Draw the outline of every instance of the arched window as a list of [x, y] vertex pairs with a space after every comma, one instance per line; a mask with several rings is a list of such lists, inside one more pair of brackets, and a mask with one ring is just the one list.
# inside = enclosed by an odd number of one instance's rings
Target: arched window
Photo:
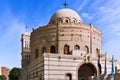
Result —
[[70, 21], [68, 20], [64, 21], [67, 23]]
[[100, 51], [97, 47], [96, 52], [96, 53], [97, 58], [100, 54]]
[[75, 45], [74, 48], [75, 50], [79, 50], [80, 49], [79, 45]]
[[66, 73], [66, 80], [72, 80], [72, 76], [69, 72], [67, 75]]
[[85, 46], [85, 50], [87, 54], [89, 54], [89, 50], [88, 46]]
[[72, 23], [76, 23], [77, 21], [74, 17], [72, 20]]
[[57, 23], [63, 23], [63, 20], [60, 18], [58, 18], [57, 21]]
[[64, 54], [70, 54], [69, 46], [67, 45], [65, 45], [64, 48]]
[[73, 23], [75, 23], [75, 20], [73, 20]]
[[67, 17], [64, 19], [65, 23], [70, 23], [70, 19], [71, 18]]
[[39, 57], [39, 50], [37, 48], [35, 51], [35, 59]]
[[56, 51], [55, 47], [56, 46], [51, 46], [50, 49], [50, 53], [55, 53], [56, 52], [55, 49]]
[[45, 53], [46, 51], [46, 47], [43, 47], [42, 49], [42, 53]]

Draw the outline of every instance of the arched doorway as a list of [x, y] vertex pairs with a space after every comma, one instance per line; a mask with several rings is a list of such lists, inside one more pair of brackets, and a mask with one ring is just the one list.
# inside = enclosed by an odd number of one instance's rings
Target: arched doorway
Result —
[[97, 71], [94, 65], [90, 63], [86, 63], [82, 65], [81, 65], [78, 70], [78, 80], [91, 80], [93, 79], [89, 79], [94, 76], [94, 78], [97, 73]]

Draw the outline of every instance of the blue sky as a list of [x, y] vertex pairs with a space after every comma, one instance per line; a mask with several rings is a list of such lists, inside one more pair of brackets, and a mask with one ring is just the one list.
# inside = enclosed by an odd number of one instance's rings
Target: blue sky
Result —
[[120, 0], [117, 1], [113, 0], [0, 0], [0, 66], [5, 66], [10, 68], [15, 67], [21, 67], [21, 44], [20, 40], [21, 38], [21, 34], [25, 32], [25, 28], [26, 24], [28, 27], [27, 31], [31, 32], [32, 28], [36, 28], [39, 26], [46, 25], [49, 21], [51, 16], [58, 10], [63, 8], [63, 5], [62, 5], [65, 1], [69, 4], [68, 7], [69, 8], [73, 9], [78, 12], [78, 13], [82, 19], [83, 23], [87, 24], [92, 23], [95, 27], [100, 29], [103, 35], [102, 38], [102, 53], [107, 52], [107, 53], [110, 58], [112, 54], [113, 55], [116, 56], [114, 57], [120, 60]]

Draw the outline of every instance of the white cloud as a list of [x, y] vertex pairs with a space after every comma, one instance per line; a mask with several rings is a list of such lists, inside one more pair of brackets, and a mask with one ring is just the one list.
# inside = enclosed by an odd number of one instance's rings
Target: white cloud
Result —
[[110, 40], [103, 44], [103, 52], [107, 52], [109, 57], [111, 57], [113, 55], [116, 57], [114, 58], [120, 59], [120, 56], [117, 55], [120, 55], [119, 51], [120, 53], [120, 45], [118, 45], [120, 41], [120, 38], [114, 39], [114, 38]]
[[101, 18], [97, 20], [99, 21], [95, 22], [100, 26], [105, 28], [102, 29], [109, 28], [109, 30], [112, 30], [109, 32], [115, 33], [112, 35], [116, 34], [116, 32], [120, 31], [120, 26], [119, 28], [120, 24], [119, 22], [120, 20], [120, 8], [119, 7], [115, 9], [103, 7], [100, 7], [98, 10], [99, 13], [101, 13], [97, 15], [101, 16]]
[[103, 5], [105, 0], [94, 0], [91, 4], [90, 8], [91, 6], [91, 8], [95, 8], [101, 5]]
[[106, 8], [102, 6], [97, 9], [103, 14], [108, 13], [112, 13], [113, 11], [114, 10], [110, 8]]
[[87, 13], [81, 13], [81, 15], [84, 19], [85, 18], [89, 20], [90, 20], [94, 18]]
[[116, 2], [118, 1], [111, 0], [105, 3], [105, 4], [98, 8], [95, 9], [97, 10], [96, 15], [100, 16], [99, 17], [99, 20], [98, 18], [96, 22], [95, 22], [97, 25], [98, 26], [102, 29], [103, 35], [104, 36], [103, 39], [104, 43], [103, 44], [103, 52], [108, 52], [109, 57], [111, 57], [111, 55], [115, 55], [116, 58], [120, 60], [120, 56], [116, 56], [119, 55], [120, 51], [120, 45], [118, 45], [120, 41], [120, 22], [119, 24], [120, 18], [120, 1]]
[[114, 1], [116, 0], [108, 0], [110, 1], [106, 1], [104, 5], [106, 7], [107, 7], [115, 9], [119, 7], [120, 5], [120, 0]]
[[97, 21], [97, 23], [102, 24], [102, 23], [106, 24], [110, 24], [114, 22], [114, 23], [118, 22], [119, 19], [120, 21], [120, 7], [119, 3], [120, 5], [120, 1], [108, 0], [110, 1], [105, 2], [105, 4], [100, 6], [101, 7], [97, 7], [96, 9], [97, 13], [96, 11], [97, 14], [95, 15], [100, 16], [99, 21]]
[[82, 8], [83, 10], [83, 8], [86, 4], [88, 0], [83, 0], [82, 4], [78, 7], [77, 11], [80, 11]]

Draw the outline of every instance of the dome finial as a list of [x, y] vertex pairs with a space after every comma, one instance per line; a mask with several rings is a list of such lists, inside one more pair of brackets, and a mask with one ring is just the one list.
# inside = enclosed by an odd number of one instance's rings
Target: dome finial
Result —
[[68, 5], [66, 2], [65, 2], [63, 5], [65, 9]]

